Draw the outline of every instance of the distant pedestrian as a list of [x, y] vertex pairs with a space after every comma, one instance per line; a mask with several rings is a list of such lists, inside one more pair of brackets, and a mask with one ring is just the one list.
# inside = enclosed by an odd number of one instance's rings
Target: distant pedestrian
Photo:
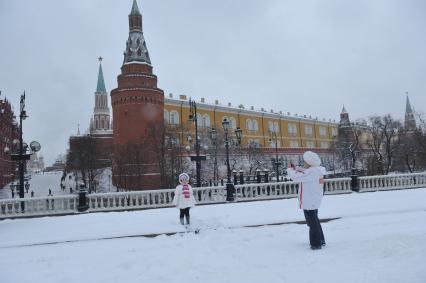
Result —
[[195, 200], [192, 187], [188, 184], [190, 179], [188, 174], [183, 173], [179, 175], [179, 179], [180, 185], [177, 186], [174, 193], [173, 203], [180, 211], [180, 223], [184, 226], [184, 218], [186, 218], [186, 224], [189, 225], [190, 223], [190, 208], [195, 206]]
[[14, 190], [11, 190], [12, 198], [16, 197], [15, 196], [15, 194]]
[[49, 193], [48, 196], [53, 196], [52, 193], [51, 189], [49, 189]]
[[287, 171], [289, 177], [294, 181], [300, 182], [298, 196], [300, 209], [303, 209], [305, 218], [309, 229], [309, 235], [311, 250], [321, 249], [325, 244], [325, 239], [318, 215], [318, 210], [322, 201], [323, 193], [324, 176], [326, 172], [325, 168], [321, 166], [321, 159], [317, 154], [311, 151], [308, 151], [303, 154], [304, 164], [304, 168], [297, 167], [291, 163]]
[[34, 197], [34, 191], [31, 191], [31, 197]]

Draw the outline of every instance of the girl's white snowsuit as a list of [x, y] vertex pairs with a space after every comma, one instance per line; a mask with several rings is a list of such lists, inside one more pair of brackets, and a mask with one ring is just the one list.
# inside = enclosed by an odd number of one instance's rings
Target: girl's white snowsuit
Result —
[[194, 207], [195, 205], [195, 200], [192, 187], [189, 185], [188, 184], [189, 190], [189, 198], [185, 198], [183, 194], [183, 187], [182, 185], [178, 185], [175, 190], [174, 194], [173, 203], [178, 209], [183, 209], [189, 207]]
[[320, 207], [323, 195], [323, 187], [324, 181], [323, 177], [326, 172], [325, 168], [321, 166], [317, 166], [315, 167], [311, 167], [307, 169], [299, 168], [296, 170], [289, 168], [287, 170], [288, 175], [292, 180], [297, 182], [301, 182], [300, 185], [298, 195], [299, 203], [299, 207], [304, 210], [314, 210]]

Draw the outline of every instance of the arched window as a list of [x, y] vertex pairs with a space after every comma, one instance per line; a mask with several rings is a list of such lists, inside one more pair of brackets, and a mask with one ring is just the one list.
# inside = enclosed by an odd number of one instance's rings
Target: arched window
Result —
[[104, 120], [102, 118], [101, 123], [101, 128], [104, 129]]
[[279, 123], [278, 122], [274, 122], [273, 124], [274, 132], [279, 133], [280, 131], [279, 127]]
[[98, 129], [99, 127], [98, 119], [95, 119], [95, 129]]
[[202, 127], [203, 126], [202, 123], [202, 115], [198, 113], [197, 114], [197, 124], [198, 128]]
[[169, 124], [170, 120], [169, 112], [166, 110], [164, 110], [164, 122], [165, 124]]
[[268, 124], [268, 130], [271, 132], [275, 132], [274, 129], [274, 125], [272, 121], [269, 121]]
[[230, 117], [230, 128], [232, 129], [236, 129], [237, 125], [236, 120], [234, 117]]
[[210, 127], [210, 118], [208, 114], [204, 114], [202, 118], [202, 126], [205, 127]]
[[253, 131], [253, 128], [252, 121], [249, 119], [246, 120], [246, 125], [247, 131]]
[[258, 131], [259, 127], [258, 129], [258, 124], [257, 120], [254, 120], [252, 121], [253, 125], [253, 129], [254, 131]]
[[170, 114], [170, 124], [174, 125], [178, 125], [179, 123], [179, 115], [177, 111], [171, 111]]

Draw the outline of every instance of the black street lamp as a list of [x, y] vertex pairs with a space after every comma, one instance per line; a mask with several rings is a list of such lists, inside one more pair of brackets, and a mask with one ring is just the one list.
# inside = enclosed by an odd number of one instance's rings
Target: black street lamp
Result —
[[[231, 172], [229, 160], [229, 144], [228, 131], [230, 126], [230, 122], [229, 120], [225, 118], [222, 122], [223, 130], [224, 128], [225, 138], [226, 159], [227, 169], [227, 181], [226, 185], [227, 195], [226, 200], [229, 201], [234, 201], [235, 188], [233, 183], [231, 181]], [[235, 136], [236, 134], [238, 144], [241, 144], [242, 132], [242, 130], [238, 127], [235, 131]]]
[[215, 185], [217, 184], [218, 178], [218, 174], [217, 157], [218, 145], [217, 140], [218, 136], [217, 132], [215, 128], [212, 128], [209, 133], [214, 147], [214, 177], [213, 177]]
[[225, 138], [226, 160], [227, 168], [227, 179], [226, 188], [227, 192], [226, 201], [233, 201], [234, 199], [234, 195], [235, 189], [234, 185], [231, 181], [231, 173], [229, 161], [229, 148], [228, 131], [230, 122], [225, 118], [222, 122], [223, 130], [224, 128]]
[[278, 139], [276, 133], [277, 132], [272, 131], [270, 141], [274, 141], [275, 145], [275, 153], [276, 155], [274, 164], [276, 169], [276, 181], [279, 182], [279, 167], [281, 164], [281, 163], [278, 159]]
[[201, 162], [202, 160], [206, 160], [206, 156], [201, 156], [200, 153], [200, 146], [198, 134], [198, 122], [197, 107], [196, 102], [190, 99], [189, 102], [190, 110], [189, 121], [194, 122], [195, 126], [195, 148], [196, 154], [195, 156], [191, 156], [191, 161], [195, 161], [196, 163], [196, 173], [197, 187], [201, 187]]
[[[19, 140], [14, 140], [13, 143], [14, 148], [12, 148], [12, 152], [10, 155], [12, 160], [19, 162], [19, 197], [24, 199], [24, 190], [25, 186], [24, 181], [25, 167], [26, 161], [30, 159], [31, 154], [38, 152], [41, 148], [40, 144], [36, 141], [31, 141], [29, 148], [31, 152], [27, 153], [28, 148], [27, 144], [23, 142], [23, 121], [28, 117], [26, 113], [25, 106], [25, 91], [20, 98], [20, 112], [19, 119], [20, 117], [19, 132]], [[21, 209], [24, 210], [24, 204], [22, 201], [21, 205]], [[9, 149], [5, 147], [5, 151], [9, 151]], [[18, 147], [18, 149], [15, 148]]]

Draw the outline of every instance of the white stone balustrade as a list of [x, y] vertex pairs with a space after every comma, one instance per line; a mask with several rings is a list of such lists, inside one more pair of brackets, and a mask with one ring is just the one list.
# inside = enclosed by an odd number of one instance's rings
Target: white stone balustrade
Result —
[[384, 190], [406, 189], [411, 188], [426, 187], [426, 173], [413, 173], [411, 174], [402, 174], [386, 175], [368, 176], [360, 177], [358, 178], [359, 188], [361, 192]]
[[351, 193], [351, 178], [334, 178], [332, 179], [325, 179], [324, 188], [324, 193], [327, 194], [334, 194], [347, 193]]
[[[171, 207], [174, 189], [125, 192], [93, 194], [87, 195], [88, 212], [131, 210]], [[17, 198], [0, 200], [0, 219], [69, 214], [78, 214], [78, 195], [66, 195], [62, 196], [29, 198], [21, 199]], [[241, 184], [235, 186], [235, 201], [240, 202], [260, 200], [292, 198], [297, 196], [299, 184], [298, 182], [280, 182], [272, 183]], [[358, 181], [360, 192], [426, 187], [426, 173], [415, 173], [413, 174], [404, 174], [380, 176], [372, 176], [360, 177]], [[198, 205], [226, 202], [226, 190], [224, 185], [216, 187], [208, 187], [194, 188], [194, 195]], [[324, 190], [325, 194], [351, 193], [351, 178], [325, 179]], [[24, 211], [21, 207], [22, 202], [24, 203]]]
[[[78, 197], [73, 195], [69, 195], [67, 196], [41, 197], [18, 199], [20, 198], [8, 199], [0, 200], [0, 219], [5, 218], [25, 217], [34, 216], [54, 215], [61, 214], [71, 214], [76, 212], [78, 203]], [[22, 210], [22, 202], [24, 205], [24, 210]]]
[[276, 183], [263, 183], [235, 185], [236, 193], [236, 201], [240, 202], [243, 201], [264, 200], [267, 199], [278, 199], [289, 198], [297, 196], [299, 183], [295, 182], [280, 182]]

